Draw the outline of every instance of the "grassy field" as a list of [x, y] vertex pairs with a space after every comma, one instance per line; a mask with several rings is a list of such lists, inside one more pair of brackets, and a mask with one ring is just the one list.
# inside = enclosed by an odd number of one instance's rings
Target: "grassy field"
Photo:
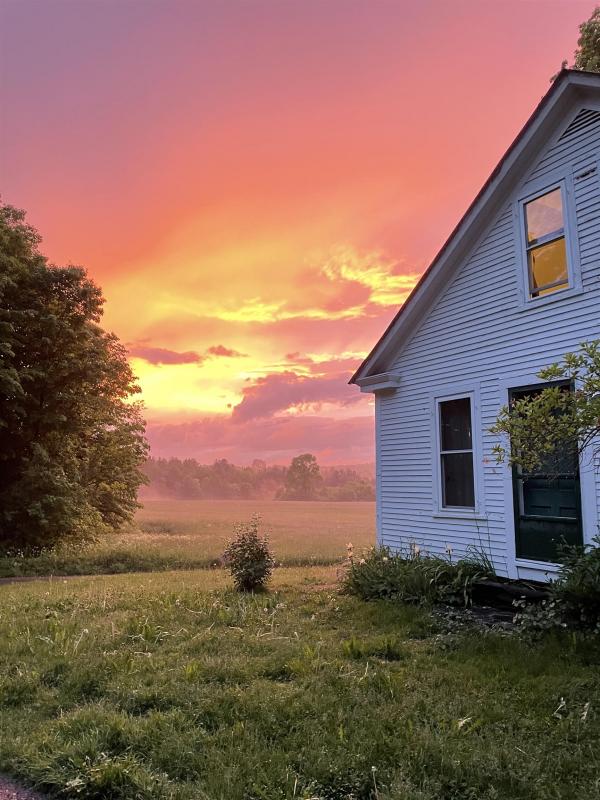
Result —
[[221, 554], [236, 522], [248, 521], [253, 514], [260, 514], [278, 560], [287, 563], [307, 564], [313, 562], [320, 564], [331, 563], [345, 557], [347, 543], [351, 542], [358, 548], [371, 546], [374, 542], [375, 504], [370, 502], [319, 502], [239, 500], [231, 501], [147, 501], [137, 515], [137, 524], [146, 537], [165, 546], [165, 533], [174, 545], [214, 559]]
[[278, 569], [272, 593], [258, 597], [233, 594], [222, 570], [85, 578], [0, 586], [0, 769], [61, 798], [142, 800], [152, 798], [176, 800], [436, 800], [586, 800], [599, 797], [600, 681], [598, 647], [572, 640], [527, 645], [514, 636], [443, 632], [425, 610], [382, 603], [367, 604], [336, 594], [334, 567]]
[[138, 513], [135, 526], [123, 533], [107, 537], [97, 544], [87, 548], [65, 549], [37, 558], [0, 559], [0, 576], [39, 575], [105, 574], [126, 572], [200, 568], [208, 566], [221, 555], [236, 523], [246, 521], [256, 512], [261, 515], [278, 562], [288, 565], [332, 564], [345, 558], [347, 542], [353, 542], [356, 551], [374, 544], [375, 509], [374, 502], [294, 502], [272, 501], [172, 501], [147, 501]]

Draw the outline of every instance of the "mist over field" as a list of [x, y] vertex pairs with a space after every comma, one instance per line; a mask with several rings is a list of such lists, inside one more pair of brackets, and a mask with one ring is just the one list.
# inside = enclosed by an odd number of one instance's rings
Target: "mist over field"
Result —
[[194, 500], [227, 499], [330, 501], [373, 501], [375, 497], [375, 469], [372, 463], [320, 467], [315, 457], [308, 453], [295, 457], [289, 466], [270, 464], [261, 459], [255, 459], [250, 466], [239, 466], [231, 463], [226, 459], [219, 459], [211, 464], [202, 464], [194, 459], [171, 459], [149, 458], [144, 467], [144, 472], [149, 482], [141, 488], [139, 497], [142, 501], [157, 500]]

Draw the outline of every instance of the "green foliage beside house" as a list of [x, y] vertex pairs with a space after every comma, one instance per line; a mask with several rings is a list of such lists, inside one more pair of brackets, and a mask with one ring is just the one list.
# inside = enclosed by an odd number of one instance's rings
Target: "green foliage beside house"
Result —
[[595, 454], [599, 446], [600, 428], [600, 339], [582, 344], [578, 352], [566, 353], [562, 360], [541, 370], [537, 376], [548, 384], [539, 391], [525, 395], [510, 405], [502, 408], [492, 432], [505, 435], [510, 444], [497, 444], [494, 448], [498, 461], [507, 460], [527, 473], [541, 472], [559, 475], [564, 469], [565, 462], [588, 452]]

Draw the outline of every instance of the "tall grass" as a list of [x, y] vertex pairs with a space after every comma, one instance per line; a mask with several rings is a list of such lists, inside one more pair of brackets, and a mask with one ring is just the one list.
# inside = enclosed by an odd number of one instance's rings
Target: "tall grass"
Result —
[[326, 565], [336, 563], [344, 556], [347, 541], [351, 540], [361, 547], [368, 547], [374, 543], [374, 505], [370, 503], [244, 501], [148, 501], [139, 513], [135, 525], [121, 533], [105, 537], [95, 545], [83, 547], [63, 547], [34, 558], [21, 557], [0, 559], [0, 577], [55, 575], [115, 574], [137, 571], [143, 572], [205, 568], [219, 561], [236, 524], [248, 520], [255, 513], [261, 513], [264, 531], [268, 532], [277, 563], [288, 565]]

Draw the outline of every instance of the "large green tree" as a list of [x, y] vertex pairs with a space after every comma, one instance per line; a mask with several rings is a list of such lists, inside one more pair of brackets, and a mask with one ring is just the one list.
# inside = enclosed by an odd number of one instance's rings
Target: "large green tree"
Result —
[[80, 267], [59, 268], [49, 264], [39, 250], [40, 236], [25, 220], [25, 213], [9, 206], [0, 206], [0, 551], [40, 551], [66, 539], [78, 540], [94, 538], [102, 529], [113, 528], [130, 519], [137, 505], [137, 490], [144, 479], [140, 469], [147, 452], [140, 404], [132, 401], [139, 388], [127, 360], [125, 350], [116, 337], [100, 327], [103, 302], [101, 292]]

